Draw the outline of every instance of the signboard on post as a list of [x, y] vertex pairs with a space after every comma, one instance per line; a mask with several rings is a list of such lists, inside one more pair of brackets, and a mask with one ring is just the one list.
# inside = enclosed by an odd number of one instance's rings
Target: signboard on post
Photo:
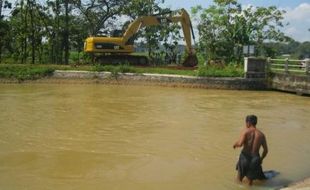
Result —
[[254, 55], [255, 51], [255, 46], [253, 45], [247, 45], [243, 46], [243, 54], [247, 56]]

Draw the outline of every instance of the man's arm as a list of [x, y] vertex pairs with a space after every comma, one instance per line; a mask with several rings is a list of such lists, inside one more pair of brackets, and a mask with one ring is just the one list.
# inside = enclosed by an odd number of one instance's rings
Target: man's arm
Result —
[[241, 134], [239, 139], [233, 146], [234, 149], [238, 147], [242, 147], [244, 143], [246, 135], [246, 131], [244, 130]]
[[263, 152], [261, 157], [261, 161], [263, 161], [263, 160], [266, 156], [268, 153], [268, 149], [267, 142], [265, 137], [264, 135], [262, 144], [263, 150]]

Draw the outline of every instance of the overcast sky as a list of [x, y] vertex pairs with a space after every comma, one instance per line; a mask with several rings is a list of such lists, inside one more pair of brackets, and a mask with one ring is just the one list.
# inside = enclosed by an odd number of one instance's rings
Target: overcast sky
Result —
[[[284, 27], [283, 30], [285, 34], [293, 38], [298, 41], [310, 41], [310, 33], [308, 30], [310, 27], [310, 0], [239, 0], [240, 3], [245, 6], [249, 5], [258, 6], [270, 6], [274, 5], [281, 9], [283, 9], [287, 11], [285, 15], [284, 14], [285, 19], [284, 23], [289, 23], [289, 25]], [[206, 8], [214, 1], [211, 0], [165, 0], [165, 6], [175, 9], [184, 8], [190, 11], [190, 8], [197, 5], [201, 5]]]

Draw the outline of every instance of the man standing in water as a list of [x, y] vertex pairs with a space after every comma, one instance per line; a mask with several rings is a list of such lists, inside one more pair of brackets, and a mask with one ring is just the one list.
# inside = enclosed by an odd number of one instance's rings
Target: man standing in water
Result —
[[[233, 145], [233, 149], [244, 146], [240, 154], [239, 160], [237, 164], [238, 175], [237, 179], [241, 182], [245, 176], [249, 181], [249, 185], [252, 185], [253, 180], [257, 179], [262, 180], [266, 178], [262, 170], [262, 166], [261, 165], [263, 160], [266, 156], [268, 152], [267, 142], [264, 134], [256, 128], [257, 121], [257, 117], [254, 115], [248, 115], [246, 118], [246, 127], [241, 133], [240, 139]], [[263, 148], [263, 152], [261, 158], [259, 152], [261, 145]]]

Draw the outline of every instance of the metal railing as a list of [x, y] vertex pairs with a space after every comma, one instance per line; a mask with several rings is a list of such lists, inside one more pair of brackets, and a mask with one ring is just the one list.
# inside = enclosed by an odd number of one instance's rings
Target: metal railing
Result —
[[271, 71], [282, 72], [287, 73], [285, 74], [292, 73], [296, 73], [310, 75], [310, 59], [299, 60], [287, 59], [289, 58], [283, 59], [274, 59], [268, 58], [267, 61], [267, 65]]

